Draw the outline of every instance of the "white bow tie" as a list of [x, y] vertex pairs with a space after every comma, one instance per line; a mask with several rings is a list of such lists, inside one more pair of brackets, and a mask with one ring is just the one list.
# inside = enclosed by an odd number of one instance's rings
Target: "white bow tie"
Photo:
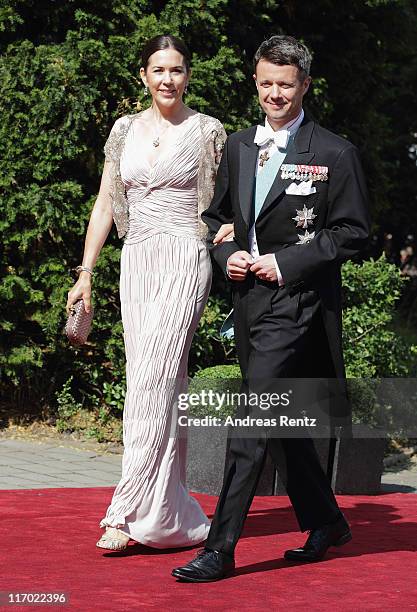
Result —
[[288, 143], [290, 136], [290, 132], [287, 130], [281, 130], [277, 131], [272, 134], [265, 126], [258, 125], [257, 128], [254, 139], [255, 145], [262, 146], [266, 144], [270, 141], [274, 141], [278, 148], [287, 149]]

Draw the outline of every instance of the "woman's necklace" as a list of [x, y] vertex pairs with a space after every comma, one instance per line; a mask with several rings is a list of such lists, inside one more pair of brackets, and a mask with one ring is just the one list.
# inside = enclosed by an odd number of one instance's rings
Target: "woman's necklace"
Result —
[[156, 137], [152, 140], [153, 147], [158, 147], [160, 144], [160, 136], [161, 134], [156, 133], [156, 131], [155, 129], [154, 131], [156, 134]]
[[[160, 134], [157, 134], [155, 138], [153, 139], [152, 143], [154, 147], [158, 147], [160, 144]], [[155, 130], [154, 130], [155, 132], [157, 131]]]
[[[164, 126], [166, 127], [160, 131], [159, 131], [153, 126], [154, 135], [155, 135], [154, 139], [152, 141], [153, 147], [158, 147], [160, 144], [160, 137], [165, 133], [168, 128], [168, 126]], [[155, 116], [154, 117], [154, 125], [158, 124], [157, 123]]]
[[[153, 129], [155, 136], [153, 140], [152, 141], [153, 147], [157, 148], [160, 144], [160, 139], [162, 135], [166, 132], [169, 126], [165, 126], [163, 130], [158, 132], [153, 126]], [[154, 113], [153, 112], [154, 118], [154, 125], [157, 124], [156, 118]]]

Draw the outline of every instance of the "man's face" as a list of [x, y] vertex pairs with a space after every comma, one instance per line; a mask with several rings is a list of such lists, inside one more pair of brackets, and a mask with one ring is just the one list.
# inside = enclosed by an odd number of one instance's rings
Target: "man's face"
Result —
[[266, 114], [270, 124], [274, 129], [278, 129], [299, 115], [302, 107], [302, 101], [304, 96], [307, 91], [311, 81], [311, 76], [300, 81], [300, 72], [297, 67], [290, 65], [277, 65], [263, 59], [258, 62], [254, 77], [258, 91], [260, 104]]

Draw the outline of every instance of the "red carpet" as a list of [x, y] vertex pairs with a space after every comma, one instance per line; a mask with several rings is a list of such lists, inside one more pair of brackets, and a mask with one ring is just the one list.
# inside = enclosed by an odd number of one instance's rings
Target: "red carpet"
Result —
[[[70, 604], [59, 609], [84, 611], [179, 610], [293, 610], [392, 611], [417, 609], [417, 496], [413, 494], [391, 494], [376, 496], [340, 496], [340, 504], [352, 526], [353, 540], [343, 548], [332, 549], [324, 562], [302, 566], [290, 565], [282, 559], [283, 550], [302, 544], [305, 538], [297, 530], [296, 522], [286, 497], [259, 497], [255, 499], [236, 556], [238, 572], [235, 577], [212, 584], [179, 584], [170, 575], [170, 570], [194, 557], [195, 550], [156, 551], [131, 543], [126, 553], [111, 553], [95, 548], [95, 542], [99, 536], [98, 521], [110, 500], [112, 488], [89, 489], [59, 489], [0, 491], [1, 531], [0, 591], [37, 592], [65, 591], [70, 595]], [[197, 494], [208, 514], [214, 511], [215, 498]], [[8, 606], [7, 610], [55, 610], [55, 606]]]

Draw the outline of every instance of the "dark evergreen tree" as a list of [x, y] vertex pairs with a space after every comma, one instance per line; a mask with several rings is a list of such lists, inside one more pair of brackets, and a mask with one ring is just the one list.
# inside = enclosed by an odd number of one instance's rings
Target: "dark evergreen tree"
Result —
[[[81, 393], [91, 401], [102, 402], [104, 390], [120, 384], [124, 358], [118, 297], [120, 243], [113, 229], [99, 259], [93, 290], [97, 312], [90, 344], [79, 350], [70, 350], [62, 334], [67, 290], [72, 284], [67, 271], [81, 260], [85, 229], [98, 187], [103, 161], [102, 146], [116, 117], [140, 109], [145, 103], [139, 75], [141, 47], [148, 38], [163, 32], [182, 36], [193, 51], [193, 73], [187, 104], [221, 119], [229, 132], [247, 126], [260, 118], [252, 77], [252, 56], [260, 41], [273, 33], [289, 33], [301, 38], [314, 50], [313, 87], [307, 98], [307, 109], [324, 125], [354, 141], [361, 149], [371, 192], [375, 226], [402, 232], [417, 231], [417, 208], [415, 204], [416, 162], [408, 155], [417, 133], [416, 59], [417, 9], [413, 0], [350, 1], [346, 2], [275, 0], [171, 0], [167, 2], [140, 0], [66, 0], [4, 0], [0, 9], [0, 188], [1, 200], [0, 229], [2, 236], [0, 255], [0, 360], [2, 392], [10, 397], [11, 390], [24, 406], [28, 402], [49, 405], [56, 391], [73, 374]], [[212, 341], [212, 334], [202, 330], [194, 346], [192, 366], [205, 366], [203, 344]], [[211, 349], [205, 353], [215, 360], [222, 357]], [[211, 331], [215, 319], [205, 318]]]

